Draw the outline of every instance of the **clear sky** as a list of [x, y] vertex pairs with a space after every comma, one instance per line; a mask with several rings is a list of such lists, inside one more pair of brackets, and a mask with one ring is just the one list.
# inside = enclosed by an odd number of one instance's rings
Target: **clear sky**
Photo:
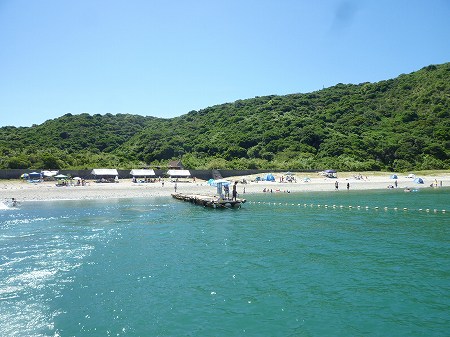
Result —
[[160, 0], [0, 0], [0, 125], [29, 126], [67, 114], [126, 113], [162, 117], [173, 117], [214, 105], [257, 96], [310, 92], [341, 83], [375, 82], [418, 70], [427, 65], [450, 62], [450, 0], [174, 0], [170, 1]]

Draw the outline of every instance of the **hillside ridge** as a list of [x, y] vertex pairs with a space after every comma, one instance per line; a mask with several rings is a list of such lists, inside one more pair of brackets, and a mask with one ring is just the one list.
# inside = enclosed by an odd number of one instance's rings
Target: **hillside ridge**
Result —
[[216, 105], [169, 119], [125, 114], [111, 115], [68, 114], [31, 127], [0, 127], [0, 168], [69, 168], [108, 167], [126, 168], [152, 166], [164, 166], [169, 160], [181, 158], [186, 168], [207, 169], [316, 169], [328, 167], [351, 171], [377, 170], [450, 169], [450, 62], [439, 65], [430, 65], [410, 74], [402, 74], [395, 78], [373, 83], [341, 84], [309, 93], [261, 96]]

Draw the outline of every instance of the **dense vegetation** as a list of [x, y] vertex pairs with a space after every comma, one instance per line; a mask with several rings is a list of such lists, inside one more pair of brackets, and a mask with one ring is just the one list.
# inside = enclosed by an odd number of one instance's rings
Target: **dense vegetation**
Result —
[[4, 127], [0, 129], [0, 168], [81, 168], [104, 167], [127, 168], [149, 166], [164, 166], [168, 160], [181, 158], [187, 168], [207, 169], [214, 168], [244, 169], [249, 168], [296, 170], [330, 168], [355, 171], [374, 170], [450, 169], [450, 62], [442, 65], [431, 65], [411, 74], [380, 82], [351, 85], [341, 84], [312, 93], [259, 97], [218, 105], [170, 119], [162, 119], [132, 115], [68, 115], [28, 128]]

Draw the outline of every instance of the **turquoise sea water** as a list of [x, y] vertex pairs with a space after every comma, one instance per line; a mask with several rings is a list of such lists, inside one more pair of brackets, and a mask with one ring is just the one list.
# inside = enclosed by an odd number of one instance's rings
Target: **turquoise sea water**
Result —
[[385, 191], [246, 195], [249, 201], [241, 210], [213, 210], [167, 198], [88, 201], [32, 202], [22, 204], [19, 209], [0, 210], [0, 336], [449, 336], [450, 326], [450, 189], [424, 189], [417, 192]]

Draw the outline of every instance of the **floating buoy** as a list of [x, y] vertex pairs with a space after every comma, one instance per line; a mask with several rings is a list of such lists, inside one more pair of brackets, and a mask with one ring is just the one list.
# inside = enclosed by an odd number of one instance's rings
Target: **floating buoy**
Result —
[[[363, 206], [359, 205], [355, 206], [349, 205], [348, 206], [344, 205], [338, 205], [334, 204], [332, 205], [324, 204], [304, 203], [305, 204], [297, 203], [292, 203], [284, 202], [286, 203], [277, 202], [253, 201], [248, 201], [249, 204], [279, 205], [292, 206], [300, 206], [313, 208], [317, 207], [318, 208], [324, 207], [322, 208], [328, 209], [329, 207], [335, 209], [339, 208], [340, 209], [348, 208], [350, 210], [354, 208], [360, 209], [365, 207], [366, 211], [373, 210], [377, 211], [382, 208], [386, 211], [391, 210], [397, 211], [399, 208], [395, 207], [390, 208], [386, 206], [385, 207], [373, 206]], [[436, 214], [439, 213], [445, 214], [447, 211], [444, 209], [440, 210], [436, 208], [432, 209], [428, 208], [424, 209], [422, 208], [412, 209], [419, 212], [426, 212], [428, 213], [432, 212]], [[405, 207], [401, 209], [406, 212], [412, 210]], [[231, 204], [226, 203], [224, 207], [231, 207]]]

